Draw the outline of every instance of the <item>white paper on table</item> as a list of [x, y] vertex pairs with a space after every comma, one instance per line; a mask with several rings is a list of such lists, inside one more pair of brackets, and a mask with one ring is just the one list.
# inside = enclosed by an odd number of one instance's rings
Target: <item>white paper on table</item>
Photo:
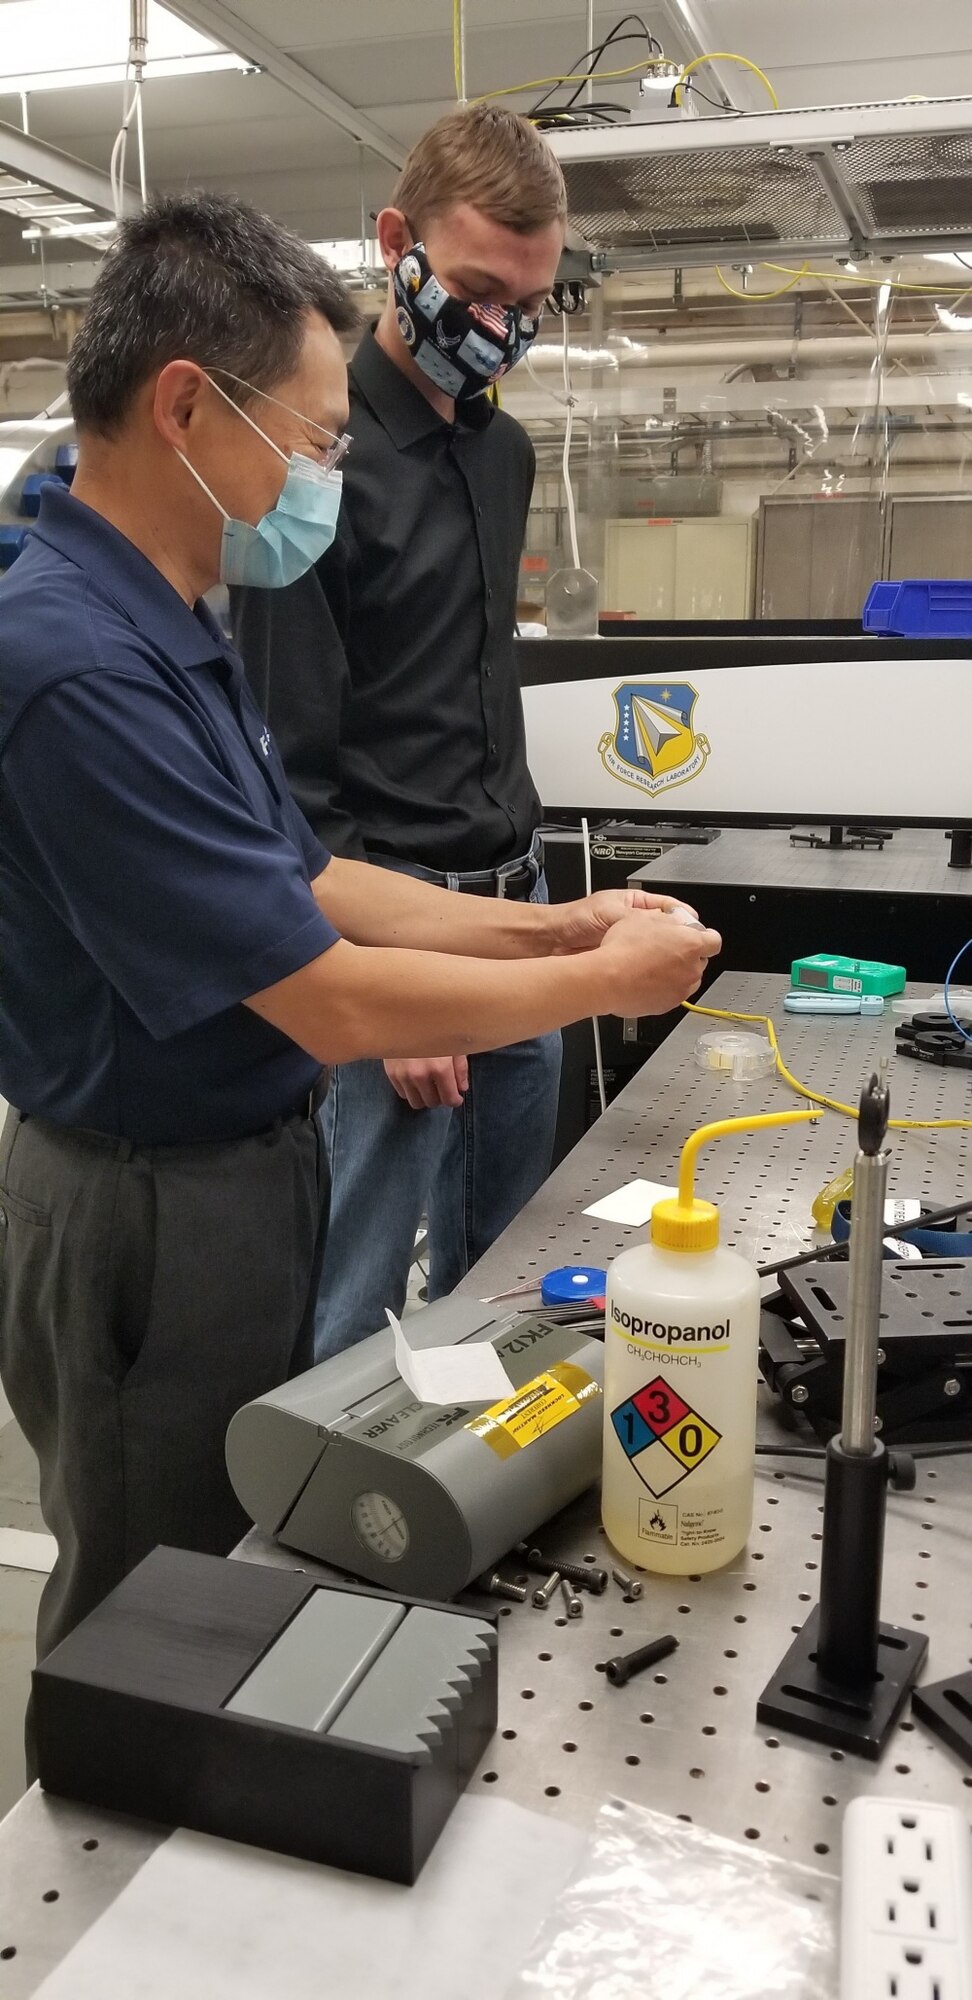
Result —
[[413, 1348], [408, 1344], [400, 1320], [387, 1308], [386, 1315], [393, 1332], [396, 1365], [404, 1382], [418, 1400], [430, 1404], [463, 1404], [501, 1401], [513, 1395], [513, 1385], [491, 1342], [464, 1342], [452, 1345]]
[[465, 1797], [459, 1801], [417, 1883], [411, 1889], [182, 1830], [164, 1842], [37, 1990], [35, 2000], [213, 2000], [323, 2000], [457, 2000], [497, 2000], [521, 1965], [540, 1924], [579, 1860], [587, 1833], [503, 1800]]
[[642, 1179], [635, 1179], [619, 1189], [600, 1198], [583, 1211], [585, 1215], [630, 1226], [644, 1226], [650, 1218], [653, 1207], [662, 1200], [675, 1198], [677, 1189]]

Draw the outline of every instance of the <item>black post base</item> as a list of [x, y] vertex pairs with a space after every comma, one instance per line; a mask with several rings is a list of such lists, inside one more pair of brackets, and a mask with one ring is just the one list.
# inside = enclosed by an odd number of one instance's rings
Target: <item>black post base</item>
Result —
[[966, 1672], [915, 1691], [912, 1702], [913, 1715], [939, 1737], [966, 1762], [972, 1764], [972, 1673]]
[[757, 1702], [757, 1719], [764, 1724], [813, 1738], [830, 1746], [877, 1760], [898, 1718], [927, 1654], [928, 1636], [883, 1623], [878, 1628], [878, 1680], [848, 1687], [825, 1679], [816, 1665], [819, 1607], [815, 1607]]

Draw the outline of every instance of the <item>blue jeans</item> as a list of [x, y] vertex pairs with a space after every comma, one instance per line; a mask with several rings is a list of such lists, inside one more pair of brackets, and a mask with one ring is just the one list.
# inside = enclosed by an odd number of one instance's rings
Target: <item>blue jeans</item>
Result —
[[[385, 1308], [402, 1313], [416, 1236], [423, 1212], [429, 1223], [429, 1299], [449, 1293], [537, 1190], [549, 1173], [557, 1115], [561, 1059], [559, 1032], [469, 1058], [469, 1086], [462, 1107], [414, 1111], [399, 1098], [379, 1061], [365, 1060], [336, 1067], [321, 1115], [331, 1170], [330, 1213], [316, 1317], [315, 1356], [319, 1362], [385, 1326]], [[541, 876], [529, 900], [547, 901], [546, 885]]]

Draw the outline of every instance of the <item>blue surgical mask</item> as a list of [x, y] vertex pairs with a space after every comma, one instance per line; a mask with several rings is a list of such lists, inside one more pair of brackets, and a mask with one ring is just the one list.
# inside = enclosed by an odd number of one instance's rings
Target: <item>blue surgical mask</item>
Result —
[[278, 501], [255, 526], [229, 515], [183, 453], [178, 455], [224, 519], [218, 576], [223, 584], [269, 588], [285, 587], [299, 579], [320, 559], [333, 542], [336, 531], [343, 481], [341, 472], [296, 452], [289, 456], [213, 381], [212, 385], [287, 466], [287, 474]]

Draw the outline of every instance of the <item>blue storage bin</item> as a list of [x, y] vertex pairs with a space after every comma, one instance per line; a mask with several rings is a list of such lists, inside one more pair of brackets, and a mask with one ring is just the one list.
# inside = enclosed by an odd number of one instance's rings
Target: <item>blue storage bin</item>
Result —
[[863, 614], [863, 629], [869, 632], [893, 634], [910, 638], [947, 638], [972, 639], [972, 580], [924, 580], [875, 582], [869, 593]]
[[36, 518], [40, 510], [41, 494], [45, 485], [53, 484], [63, 489], [64, 481], [61, 475], [52, 471], [29, 474], [25, 480], [21, 494], [20, 513], [30, 518]]
[[8, 570], [21, 552], [27, 537], [27, 530], [11, 525], [0, 525], [0, 571]]

